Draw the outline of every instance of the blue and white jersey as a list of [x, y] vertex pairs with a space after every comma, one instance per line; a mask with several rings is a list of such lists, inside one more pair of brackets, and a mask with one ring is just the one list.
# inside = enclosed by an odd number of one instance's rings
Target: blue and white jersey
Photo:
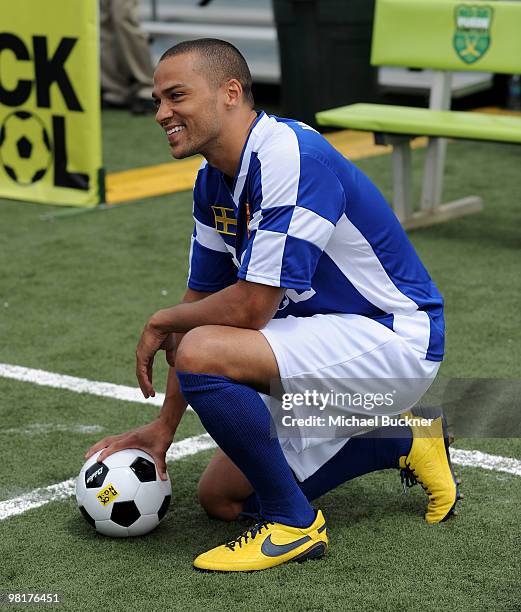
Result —
[[217, 292], [239, 279], [288, 289], [275, 317], [280, 318], [290, 315], [302, 317], [331, 313], [354, 313], [377, 320], [408, 340], [426, 360], [439, 361], [443, 359], [444, 333], [443, 300], [396, 217], [379, 191], [365, 175], [337, 151], [317, 132], [303, 123], [267, 115], [260, 112], [242, 152], [239, 170], [232, 186], [226, 182], [223, 173], [205, 162], [199, 171], [194, 190], [194, 214], [195, 226], [190, 255], [189, 287], [198, 291]]

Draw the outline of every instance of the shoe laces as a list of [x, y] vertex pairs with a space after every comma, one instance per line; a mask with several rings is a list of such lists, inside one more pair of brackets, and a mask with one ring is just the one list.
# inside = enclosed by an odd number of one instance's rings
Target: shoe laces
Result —
[[273, 522], [265, 519], [263, 519], [258, 522], [252, 527], [244, 532], [237, 538], [225, 544], [230, 550], [234, 551], [236, 546], [242, 547], [243, 544], [247, 544], [250, 539], [254, 540], [257, 535], [261, 533], [264, 529], [268, 529], [269, 526], [274, 524]]
[[432, 494], [419, 478], [415, 471], [408, 462], [406, 466], [400, 470], [400, 476], [403, 489], [404, 493], [407, 493], [407, 489], [418, 484], [426, 491], [429, 496], [432, 496]]

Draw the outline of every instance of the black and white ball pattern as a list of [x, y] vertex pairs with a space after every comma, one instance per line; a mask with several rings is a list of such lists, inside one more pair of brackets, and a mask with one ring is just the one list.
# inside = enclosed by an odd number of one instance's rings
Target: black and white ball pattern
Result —
[[147, 453], [138, 449], [126, 449], [110, 455], [102, 464], [97, 462], [98, 453], [89, 458], [82, 468], [76, 483], [76, 496], [79, 508], [85, 520], [101, 534], [114, 537], [141, 536], [153, 530], [165, 516], [171, 499], [171, 484], [169, 479], [165, 481], [161, 480], [152, 457]]

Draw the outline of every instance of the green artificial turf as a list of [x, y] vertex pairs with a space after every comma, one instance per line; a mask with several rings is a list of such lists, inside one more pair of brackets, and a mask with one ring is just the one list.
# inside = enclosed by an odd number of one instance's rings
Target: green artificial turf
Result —
[[[145, 538], [112, 540], [95, 535], [78, 513], [74, 499], [52, 503], [0, 522], [0, 589], [59, 591], [66, 610], [288, 610], [517, 610], [521, 601], [519, 547], [520, 477], [476, 468], [460, 468], [465, 496], [459, 518], [433, 528], [423, 522], [426, 496], [418, 486], [403, 496], [397, 473], [387, 472], [366, 476], [329, 493], [318, 503], [327, 517], [332, 549], [325, 560], [244, 575], [201, 575], [190, 568], [195, 554], [237, 535], [243, 527], [209, 520], [196, 503], [196, 482], [212, 452], [206, 451], [169, 465], [174, 490], [172, 508], [159, 529]], [[147, 200], [106, 211], [48, 221], [39, 218], [54, 207], [0, 200], [0, 361], [85, 378], [134, 386], [134, 348], [147, 317], [159, 308], [176, 303], [184, 292], [191, 221], [191, 194], [187, 192]], [[440, 373], [447, 378], [520, 378], [521, 329], [518, 312], [521, 294], [519, 173], [521, 148], [453, 142], [448, 149], [445, 200], [475, 193], [485, 198], [484, 212], [410, 234], [414, 244], [446, 300], [447, 356]], [[158, 408], [0, 379], [0, 499], [5, 500], [77, 475], [85, 449], [99, 438], [151, 421]], [[150, 119], [112, 112], [104, 114], [105, 158], [111, 171], [169, 160], [165, 143]], [[520, 439], [465, 438], [457, 446], [521, 459]], [[390, 157], [384, 156], [357, 163], [389, 197], [391, 188]], [[195, 414], [185, 416], [176, 440], [203, 432]], [[157, 388], [164, 389], [165, 365], [157, 363]], [[413, 152], [415, 168], [420, 171], [423, 151]], [[97, 426], [97, 432], [83, 432], [78, 426]]]
[[473, 497], [465, 502], [459, 519], [431, 528], [421, 518], [425, 500], [421, 490], [414, 490], [406, 497], [400, 495], [397, 475], [391, 472], [371, 475], [345, 485], [321, 499], [319, 503], [327, 517], [332, 549], [324, 561], [284, 566], [256, 574], [234, 575], [201, 574], [190, 568], [194, 554], [237, 535], [238, 526], [209, 521], [197, 505], [194, 494], [197, 478], [211, 454], [206, 452], [176, 464], [170, 471], [173, 484], [173, 507], [159, 529], [146, 537], [128, 540], [113, 540], [95, 535], [78, 514], [73, 500], [54, 503], [9, 520], [9, 532], [2, 542], [3, 571], [12, 588], [61, 592], [66, 610], [94, 609], [102, 602], [110, 601], [111, 610], [279, 610], [422, 610], [426, 609], [477, 610], [515, 610], [519, 600], [518, 516], [512, 509], [519, 497], [515, 476], [484, 475], [478, 470], [466, 470], [466, 485]]
[[157, 125], [152, 114], [142, 115], [133, 115], [123, 110], [105, 110], [102, 114], [103, 154], [104, 165], [108, 173], [122, 171], [146, 165], [154, 165], [173, 161], [169, 153], [165, 132]]

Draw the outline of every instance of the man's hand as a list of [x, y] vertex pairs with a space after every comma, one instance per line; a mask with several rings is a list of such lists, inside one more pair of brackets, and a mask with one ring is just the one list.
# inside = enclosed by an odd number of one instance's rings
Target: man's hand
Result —
[[175, 348], [172, 333], [181, 335], [197, 327], [208, 325], [218, 325], [260, 330], [274, 317], [285, 291], [284, 288], [270, 286], [239, 280], [235, 284], [201, 298], [202, 294], [195, 293], [197, 299], [193, 300], [191, 292], [189, 298], [176, 306], [157, 311], [146, 324], [136, 351], [136, 375], [145, 399], [156, 394], [151, 380], [155, 353], [162, 348], [166, 350], [168, 363], [174, 368]]
[[159, 349], [165, 350], [165, 357], [167, 362], [170, 367], [175, 368], [175, 358], [177, 347], [176, 338], [176, 334], [168, 334]]
[[175, 354], [175, 341], [172, 334], [164, 332], [160, 332], [157, 328], [153, 326], [149, 320], [143, 331], [136, 350], [136, 374], [140, 388], [145, 398], [156, 396], [152, 383], [153, 379], [153, 366], [155, 354], [161, 349], [167, 350], [167, 360], [172, 359]]
[[162, 480], [166, 480], [167, 476], [166, 471], [166, 453], [172, 441], [174, 433], [162, 420], [158, 419], [151, 423], [131, 431], [117, 435], [107, 437], [99, 441], [88, 450], [85, 455], [86, 459], [102, 449], [104, 449], [97, 459], [100, 463], [109, 456], [118, 451], [129, 448], [135, 448], [145, 451], [153, 457]]

